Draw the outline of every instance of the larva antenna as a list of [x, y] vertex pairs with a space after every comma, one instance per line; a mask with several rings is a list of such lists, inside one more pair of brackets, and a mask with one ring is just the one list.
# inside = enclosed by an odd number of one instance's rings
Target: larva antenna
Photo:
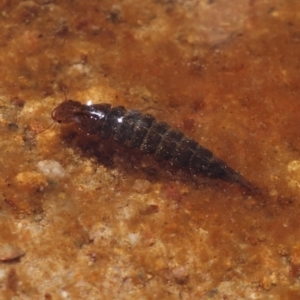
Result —
[[40, 131], [35, 134], [36, 136], [44, 132], [49, 129], [54, 125], [54, 127], [56, 122], [54, 120], [51, 124], [44, 129]]

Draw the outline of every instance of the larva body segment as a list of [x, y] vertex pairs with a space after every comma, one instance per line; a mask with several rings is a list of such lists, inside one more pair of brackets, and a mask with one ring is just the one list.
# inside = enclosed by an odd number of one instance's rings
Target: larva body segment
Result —
[[159, 159], [169, 161], [171, 165], [181, 168], [189, 169], [194, 174], [201, 174], [207, 177], [214, 178], [218, 178], [231, 183], [237, 183], [251, 191], [258, 190], [240, 174], [231, 168], [222, 160], [214, 156], [211, 151], [199, 145], [196, 140], [190, 138], [180, 131], [172, 129], [167, 123], [158, 121], [151, 115], [132, 110], [127, 110], [122, 106], [111, 107], [111, 104], [105, 104], [85, 105], [73, 100], [66, 100], [57, 106], [52, 113], [52, 118], [55, 122], [62, 123], [77, 123], [79, 130], [89, 135], [98, 135], [102, 140], [112, 139], [117, 143], [125, 146], [130, 149], [139, 149], [142, 153], [154, 155]]

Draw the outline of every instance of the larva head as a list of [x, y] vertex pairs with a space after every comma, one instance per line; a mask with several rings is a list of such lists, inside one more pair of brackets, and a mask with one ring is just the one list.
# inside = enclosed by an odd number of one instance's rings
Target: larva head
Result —
[[76, 120], [78, 115], [82, 110], [82, 105], [80, 102], [72, 100], [65, 100], [60, 104], [52, 111], [51, 116], [54, 121], [58, 123], [64, 123], [64, 124], [76, 122], [78, 120]]

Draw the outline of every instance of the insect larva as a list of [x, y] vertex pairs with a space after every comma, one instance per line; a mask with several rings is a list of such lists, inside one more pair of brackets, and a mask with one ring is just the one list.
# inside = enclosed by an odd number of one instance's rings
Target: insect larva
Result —
[[112, 139], [117, 143], [125, 146], [130, 149], [140, 149], [141, 153], [151, 154], [159, 158], [170, 162], [172, 166], [189, 169], [194, 174], [201, 174], [207, 177], [214, 178], [218, 178], [231, 183], [237, 183], [253, 192], [259, 191], [240, 174], [231, 168], [222, 160], [214, 156], [211, 151], [199, 145], [196, 140], [189, 138], [180, 131], [172, 129], [167, 123], [158, 121], [151, 114], [144, 114], [135, 110], [127, 110], [122, 106], [113, 107], [109, 104], [84, 105], [77, 101], [71, 100], [65, 100], [54, 109], [51, 115], [53, 120], [58, 123], [76, 123], [80, 131], [90, 135], [96, 135], [104, 140]]

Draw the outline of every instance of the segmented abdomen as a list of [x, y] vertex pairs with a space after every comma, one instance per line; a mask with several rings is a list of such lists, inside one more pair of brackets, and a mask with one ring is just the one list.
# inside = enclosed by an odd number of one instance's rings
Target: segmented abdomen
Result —
[[213, 174], [217, 171], [211, 167], [215, 159], [212, 152], [202, 147], [194, 140], [185, 136], [181, 131], [171, 129], [167, 123], [158, 121], [152, 116], [148, 114], [143, 114], [137, 111], [127, 110], [123, 107], [115, 107], [110, 109], [100, 129], [100, 137], [104, 139], [113, 138], [116, 143], [125, 145], [130, 148], [139, 148], [144, 154], [154, 154], [158, 159], [169, 160], [171, 164], [175, 166], [188, 168], [195, 173], [202, 173], [205, 175], [213, 177], [220, 177], [220, 174]]

